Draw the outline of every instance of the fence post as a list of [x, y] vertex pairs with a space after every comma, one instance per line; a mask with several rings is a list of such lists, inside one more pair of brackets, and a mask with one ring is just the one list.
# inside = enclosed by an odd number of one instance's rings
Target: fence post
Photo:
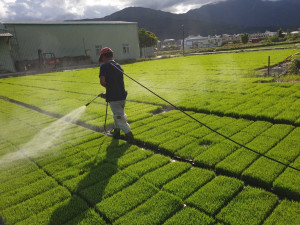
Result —
[[268, 56], [268, 77], [270, 74], [270, 56]]

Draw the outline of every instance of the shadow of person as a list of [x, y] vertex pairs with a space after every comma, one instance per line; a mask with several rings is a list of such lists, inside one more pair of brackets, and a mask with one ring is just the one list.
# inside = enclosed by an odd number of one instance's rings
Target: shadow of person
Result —
[[[100, 138], [101, 142], [97, 153], [95, 153], [94, 157], [82, 170], [81, 175], [65, 182], [62, 184], [71, 192], [71, 196], [68, 200], [64, 201], [52, 212], [49, 224], [58, 225], [63, 224], [75, 218], [75, 221], [71, 224], [76, 224], [81, 222], [85, 216], [79, 216], [90, 208], [94, 208], [97, 203], [107, 196], [106, 189], [112, 177], [119, 171], [118, 166], [118, 160], [126, 151], [130, 146], [128, 143], [107, 137]], [[111, 223], [109, 220], [102, 215], [102, 217], [107, 223]]]

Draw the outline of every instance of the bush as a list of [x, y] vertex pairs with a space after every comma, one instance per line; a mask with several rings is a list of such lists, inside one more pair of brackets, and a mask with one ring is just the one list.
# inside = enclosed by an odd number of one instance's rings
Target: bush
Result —
[[288, 73], [293, 74], [298, 74], [300, 69], [300, 59], [293, 59], [289, 65], [288, 66]]

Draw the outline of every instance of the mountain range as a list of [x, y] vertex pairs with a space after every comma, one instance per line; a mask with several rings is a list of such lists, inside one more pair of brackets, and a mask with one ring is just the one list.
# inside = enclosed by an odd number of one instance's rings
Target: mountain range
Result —
[[130, 7], [114, 13], [103, 18], [87, 19], [83, 21], [121, 21], [138, 22], [139, 28], [144, 28], [153, 32], [162, 40], [168, 38], [180, 39], [183, 35], [182, 25], [184, 25], [184, 33], [185, 37], [189, 35], [195, 35], [199, 34], [203, 36], [219, 34], [230, 34], [248, 32], [248, 33], [261, 32], [268, 30], [275, 31], [280, 28], [287, 29], [296, 29], [300, 27], [300, 0], [284, 0], [274, 1], [252, 0], [229, 0], [208, 4], [196, 9], [191, 10], [183, 14], [176, 14], [147, 8], [137, 7]]

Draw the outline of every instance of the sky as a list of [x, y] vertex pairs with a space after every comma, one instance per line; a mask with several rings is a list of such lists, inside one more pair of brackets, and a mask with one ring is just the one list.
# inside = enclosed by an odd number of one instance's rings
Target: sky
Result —
[[134, 6], [144, 7], [166, 11], [174, 13], [184, 13], [191, 9], [198, 8], [206, 4], [226, 0], [149, 0], [76, 0], [0, 0], [0, 21], [50, 21], [65, 20], [91, 18], [101, 18], [127, 7]]

